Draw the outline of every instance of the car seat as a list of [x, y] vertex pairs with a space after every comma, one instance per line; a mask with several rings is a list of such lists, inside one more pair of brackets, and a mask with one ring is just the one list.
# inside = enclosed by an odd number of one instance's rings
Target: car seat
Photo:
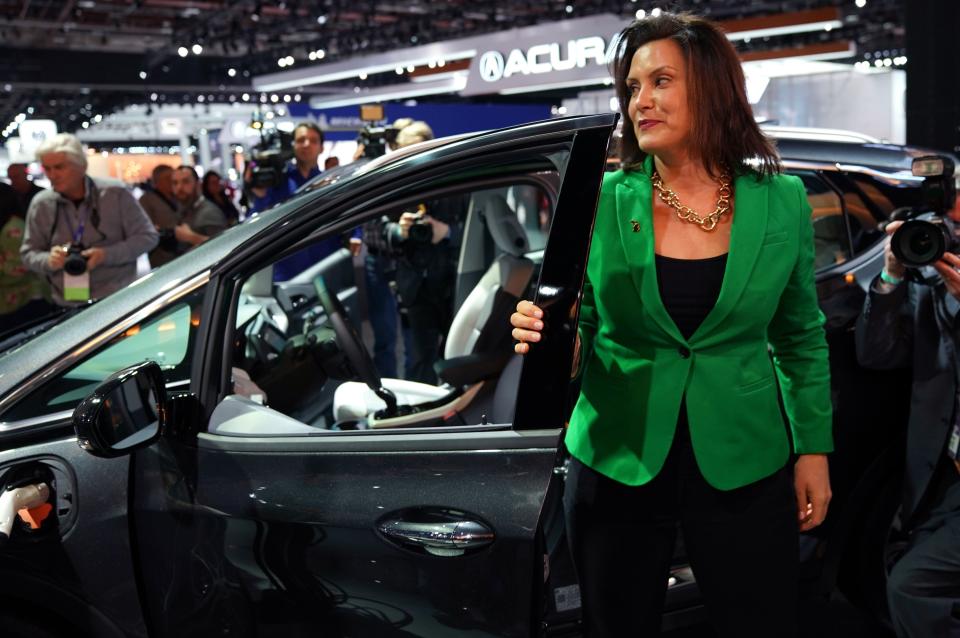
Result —
[[501, 194], [487, 192], [471, 199], [469, 214], [481, 216], [500, 254], [493, 261], [463, 302], [453, 319], [446, 338], [443, 359], [434, 364], [442, 385], [433, 385], [392, 378], [381, 378], [382, 387], [396, 394], [398, 405], [403, 408], [398, 416], [385, 414], [386, 404], [363, 382], [346, 382], [337, 387], [334, 398], [334, 417], [336, 421], [364, 420], [373, 428], [401, 426], [425, 422], [463, 411], [476, 396], [485, 383], [497, 378], [512, 354], [512, 344], [509, 316], [529, 285], [535, 264], [523, 255], [530, 249], [527, 236], [516, 215]]

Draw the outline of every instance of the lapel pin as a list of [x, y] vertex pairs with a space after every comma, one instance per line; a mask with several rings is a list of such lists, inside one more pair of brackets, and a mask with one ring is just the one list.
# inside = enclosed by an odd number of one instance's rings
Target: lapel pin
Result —
[[634, 220], [630, 220], [631, 226], [632, 224], [632, 229], [635, 233], [640, 231], [640, 224], [638, 221]]

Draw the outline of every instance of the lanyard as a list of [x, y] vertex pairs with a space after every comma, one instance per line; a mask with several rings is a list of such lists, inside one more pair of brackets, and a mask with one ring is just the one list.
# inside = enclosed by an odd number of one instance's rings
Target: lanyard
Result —
[[80, 213], [78, 206], [78, 211], [79, 223], [76, 229], [73, 228], [73, 225], [68, 215], [66, 216], [68, 225], [70, 228], [72, 235], [72, 240], [74, 244], [81, 244], [88, 215]]

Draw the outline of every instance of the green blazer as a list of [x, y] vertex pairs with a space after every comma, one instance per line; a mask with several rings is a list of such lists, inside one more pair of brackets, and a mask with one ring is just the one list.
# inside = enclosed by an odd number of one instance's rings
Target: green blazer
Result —
[[[782, 468], [790, 455], [790, 439], [797, 454], [832, 452], [832, 415], [828, 352], [814, 281], [814, 249], [810, 209], [801, 180], [783, 174], [758, 181], [754, 175], [737, 176], [734, 183], [735, 212], [725, 274], [716, 305], [689, 340], [684, 339], [662, 304], [655, 270], [652, 213], [651, 158], [641, 170], [607, 174], [601, 191], [582, 299], [579, 326], [583, 359], [582, 386], [564, 441], [573, 456], [600, 473], [628, 485], [642, 485], [655, 477], [662, 467], [672, 443], [681, 404], [685, 395], [693, 449], [701, 472], [712, 486], [726, 491], [754, 482]], [[790, 431], [784, 424], [775, 377], [779, 382]]]

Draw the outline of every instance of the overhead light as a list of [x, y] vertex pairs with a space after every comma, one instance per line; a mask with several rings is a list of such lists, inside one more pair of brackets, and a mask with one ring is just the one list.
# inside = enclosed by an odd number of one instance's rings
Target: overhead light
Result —
[[[397, 51], [387, 54], [376, 54], [362, 58], [333, 63], [319, 67], [306, 67], [296, 70], [261, 76], [253, 79], [255, 89], [263, 91], [280, 91], [313, 84], [317, 84], [357, 78], [360, 73], [373, 74], [399, 70], [401, 75], [405, 66], [422, 66], [437, 58], [436, 45], [424, 45], [405, 51]], [[465, 49], [443, 54], [446, 60], [461, 60], [473, 58], [477, 53], [476, 49]], [[406, 54], [411, 57], [397, 60], [397, 56]], [[439, 60], [436, 65], [442, 68], [445, 64], [443, 60]], [[363, 64], [365, 58], [369, 63]]]
[[317, 56], [315, 51], [312, 51], [308, 53], [308, 59], [312, 61], [315, 61]]
[[202, 45], [198, 43], [194, 44], [193, 44], [191, 48], [192, 52], [196, 55], [200, 55], [202, 53], [203, 49]]
[[234, 68], [229, 68], [227, 72], [228, 76], [231, 77], [235, 77], [237, 73], [236, 69]]
[[401, 100], [429, 95], [460, 92], [466, 85], [467, 79], [467, 73], [463, 71], [460, 75], [431, 83], [423, 83], [388, 86], [371, 89], [355, 95], [347, 96], [342, 95], [325, 97], [321, 96], [316, 96], [310, 99], [310, 108], [321, 109], [353, 105], [371, 102], [379, 102], [395, 100]]
[[320, 60], [325, 58], [326, 54], [324, 49], [316, 49], [315, 54], [317, 59]]
[[326, 24], [327, 20], [327, 16], [325, 15], [319, 15], [316, 20], [317, 24], [322, 25]]
[[289, 94], [285, 94], [283, 97], [283, 101], [288, 104], [291, 100], [292, 99], [290, 95]]
[[567, 12], [568, 14], [573, 12], [573, 6], [569, 5], [566, 5], [565, 10], [566, 14]]
[[366, 80], [368, 76], [366, 72], [360, 72], [358, 76], [360, 80]]
[[147, 73], [144, 71], [140, 71], [139, 74], [139, 76], [141, 80], [145, 80], [147, 77]]
[[855, 0], [854, 4], [859, 8], [863, 8], [866, 4], [866, 0]]
[[753, 18], [725, 21], [720, 23], [721, 28], [725, 31], [729, 41], [740, 41], [749, 38], [769, 37], [782, 35], [820, 31], [843, 27], [842, 16], [838, 8], [832, 7], [818, 9]]
[[151, 101], [157, 101], [158, 97], [158, 94], [154, 92], [155, 93], [151, 93], [150, 97]]
[[287, 66], [292, 66], [295, 62], [295, 60], [293, 56], [289, 55], [285, 58]]
[[286, 65], [286, 59], [284, 56], [283, 58], [279, 58], [277, 61], [278, 66], [283, 67], [287, 66]]
[[640, 9], [636, 11], [635, 15], [636, 19], [640, 20], [645, 19], [646, 15], [646, 11], [644, 9]]
[[607, 78], [599, 77], [594, 78], [586, 78], [578, 80], [528, 85], [500, 90], [499, 94], [504, 95], [519, 94], [531, 92], [542, 91], [590, 85], [604, 84]]
[[241, 98], [244, 102], [249, 101], [250, 97], [248, 93], [243, 93], [241, 96]]
[[184, 46], [182, 46], [178, 48], [178, 56], [186, 58], [189, 53], [188, 49]]
[[661, 14], [661, 10], [659, 7], [655, 7], [651, 12], [651, 17], [659, 17]]

